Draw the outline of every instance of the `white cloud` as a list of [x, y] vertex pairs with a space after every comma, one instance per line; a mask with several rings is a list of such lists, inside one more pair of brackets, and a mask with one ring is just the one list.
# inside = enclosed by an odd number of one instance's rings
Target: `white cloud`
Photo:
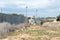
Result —
[[0, 7], [5, 7], [5, 3], [0, 1]]
[[[53, 2], [54, 4], [54, 0], [28, 0], [26, 1], [22, 1], [26, 3], [24, 3], [25, 5], [23, 6], [27, 6], [26, 5], [30, 8], [45, 8], [52, 5]], [[19, 5], [18, 4], [18, 6], [19, 6]]]
[[[26, 0], [26, 1], [22, 1], [22, 3], [21, 4], [25, 4], [21, 6], [21, 5], [19, 5], [20, 3], [18, 4], [16, 3], [19, 9], [19, 7], [25, 7], [25, 6], [28, 6], [29, 8], [45, 8], [49, 6], [52, 5], [53, 2], [55, 2], [53, 0], [50, 1], [49, 0]], [[20, 1], [19, 2], [20, 2]]]
[[45, 8], [51, 5], [53, 5], [51, 4], [55, 1], [53, 0], [48, 1], [50, 0], [7, 0], [0, 2], [0, 7], [7, 6], [5, 7], [10, 7], [8, 6], [13, 7], [14, 7], [14, 4], [16, 8], [25, 8], [27, 6], [30, 8]]

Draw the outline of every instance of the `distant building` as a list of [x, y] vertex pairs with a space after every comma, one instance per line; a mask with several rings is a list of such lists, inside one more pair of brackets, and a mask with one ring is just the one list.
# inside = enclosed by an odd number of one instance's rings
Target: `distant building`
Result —
[[40, 23], [51, 22], [56, 22], [56, 18], [54, 17], [48, 17], [44, 18], [37, 18], [36, 20], [37, 22], [36, 23], [40, 25], [42, 24]]
[[46, 18], [47, 22], [51, 22], [56, 21], [56, 18], [54, 17], [48, 17]]

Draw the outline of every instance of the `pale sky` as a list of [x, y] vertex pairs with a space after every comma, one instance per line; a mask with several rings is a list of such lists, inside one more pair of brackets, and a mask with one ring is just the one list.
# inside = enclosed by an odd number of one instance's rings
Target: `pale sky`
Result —
[[[38, 17], [43, 17], [52, 16], [56, 16], [60, 14], [60, 0], [0, 0], [0, 10], [2, 9], [3, 14], [4, 13], [16, 13], [20, 14], [18, 13], [23, 14], [25, 15], [26, 13], [26, 6], [28, 6], [27, 11], [28, 14], [26, 15], [30, 16], [34, 16], [36, 13], [36, 9], [39, 11], [37, 13]], [[1, 11], [0, 11], [0, 12], [1, 12]]]

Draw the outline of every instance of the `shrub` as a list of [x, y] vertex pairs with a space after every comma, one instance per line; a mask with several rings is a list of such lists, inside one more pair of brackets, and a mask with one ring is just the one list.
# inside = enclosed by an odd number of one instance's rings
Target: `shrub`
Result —
[[60, 15], [56, 17], [58, 18], [55, 20], [60, 21]]
[[18, 25], [14, 24], [11, 24], [7, 22], [2, 22], [4, 23], [0, 23], [0, 36], [7, 34], [5, 33], [16, 31], [14, 30], [22, 28], [26, 26], [26, 24], [22, 23], [24, 24], [16, 24]]

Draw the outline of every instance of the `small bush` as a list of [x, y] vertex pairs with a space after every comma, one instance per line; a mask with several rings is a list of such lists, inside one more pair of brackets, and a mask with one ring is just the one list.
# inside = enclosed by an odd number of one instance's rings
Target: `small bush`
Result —
[[55, 20], [60, 21], [60, 15], [56, 17], [58, 18]]
[[25, 24], [16, 24], [18, 25], [14, 24], [11, 24], [7, 22], [2, 22], [4, 23], [0, 23], [0, 36], [7, 34], [8, 32], [12, 32], [16, 30], [17, 29], [23, 28], [27, 25]]

